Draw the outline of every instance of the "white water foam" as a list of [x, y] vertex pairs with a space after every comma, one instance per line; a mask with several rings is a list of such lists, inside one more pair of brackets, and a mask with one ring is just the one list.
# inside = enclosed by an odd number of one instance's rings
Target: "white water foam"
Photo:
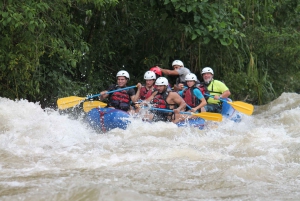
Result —
[[298, 187], [300, 183], [300, 153], [299, 114], [300, 95], [291, 93], [283, 93], [280, 97], [268, 105], [256, 107], [253, 116], [242, 115], [243, 119], [239, 124], [226, 119], [219, 123], [208, 122], [204, 130], [193, 128], [178, 128], [175, 124], [160, 122], [146, 125], [140, 120], [134, 120], [126, 130], [116, 129], [104, 134], [99, 134], [88, 127], [82, 120], [83, 114], [75, 119], [51, 109], [43, 110], [38, 103], [31, 103], [26, 100], [14, 101], [0, 97], [0, 200], [201, 200], [218, 200], [222, 199], [239, 200], [297, 200], [299, 196]]

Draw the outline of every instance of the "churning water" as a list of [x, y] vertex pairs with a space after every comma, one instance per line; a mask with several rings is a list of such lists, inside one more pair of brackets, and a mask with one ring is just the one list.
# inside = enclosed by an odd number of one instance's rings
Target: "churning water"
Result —
[[134, 120], [127, 130], [116, 129], [104, 134], [99, 134], [92, 130], [78, 118], [71, 118], [67, 115], [60, 115], [58, 111], [50, 109], [42, 110], [39, 104], [26, 101], [28, 100], [14, 101], [0, 97], [0, 200], [34, 200], [103, 200], [107, 201], [128, 200], [162, 200], [166, 201], [181, 200], [299, 200], [300, 196], [300, 95], [293, 93], [283, 93], [279, 98], [265, 106], [255, 107], [255, 113], [251, 116], [242, 115], [244, 119], [239, 123], [224, 119], [219, 123], [208, 122], [205, 130], [199, 130], [195, 128], [179, 128], [173, 124], [160, 122], [152, 124], [146, 124], [139, 120]]

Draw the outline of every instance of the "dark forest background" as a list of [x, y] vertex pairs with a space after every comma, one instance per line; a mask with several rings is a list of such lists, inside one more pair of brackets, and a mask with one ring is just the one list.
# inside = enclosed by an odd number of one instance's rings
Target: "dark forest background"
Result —
[[215, 79], [224, 81], [231, 91], [233, 100], [240, 100], [257, 105], [265, 104], [275, 99], [283, 92], [300, 92], [300, 86], [300, 5], [299, 0], [185, 0], [42, 0], [2, 0], [0, 4], [0, 96], [12, 99], [25, 99], [35, 102], [40, 102], [43, 107], [55, 107], [57, 98], [75, 95], [84, 97], [89, 94], [97, 94], [110, 84], [115, 82], [115, 75], [120, 70], [127, 70], [131, 76], [130, 85], [134, 85], [138, 82], [143, 82], [143, 74], [153, 66], [158, 65], [163, 68], [171, 68], [172, 61], [176, 59], [182, 60], [186, 66], [200, 77], [200, 72], [203, 67], [210, 66], [215, 70]]

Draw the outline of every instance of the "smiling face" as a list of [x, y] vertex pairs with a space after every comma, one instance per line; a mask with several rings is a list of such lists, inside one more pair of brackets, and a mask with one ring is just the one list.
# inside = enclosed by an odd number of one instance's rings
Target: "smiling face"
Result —
[[213, 74], [209, 73], [203, 73], [202, 76], [205, 83], [209, 83], [213, 78]]
[[195, 85], [195, 81], [193, 80], [189, 80], [187, 81], [186, 82], [186, 83], [188, 87], [193, 87], [191, 86]]
[[119, 87], [125, 87], [127, 83], [127, 78], [124, 76], [121, 76], [117, 77], [117, 83]]

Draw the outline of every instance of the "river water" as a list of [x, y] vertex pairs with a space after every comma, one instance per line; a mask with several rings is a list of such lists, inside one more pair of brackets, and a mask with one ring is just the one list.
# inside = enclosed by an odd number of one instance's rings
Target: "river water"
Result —
[[178, 128], [174, 124], [161, 122], [145, 126], [141, 120], [134, 120], [127, 130], [116, 129], [104, 134], [98, 134], [81, 121], [81, 117], [75, 119], [51, 109], [42, 110], [38, 103], [32, 103], [25, 100], [15, 101], [0, 97], [0, 201], [23, 200], [103, 200], [107, 201], [158, 200], [168, 201], [181, 200], [300, 200], [300, 95], [293, 93], [283, 93], [280, 97], [269, 104], [264, 106], [256, 107], [253, 116], [242, 115], [244, 119], [239, 123], [224, 119], [221, 123], [207, 122], [205, 130], [199, 130], [195, 128]]

